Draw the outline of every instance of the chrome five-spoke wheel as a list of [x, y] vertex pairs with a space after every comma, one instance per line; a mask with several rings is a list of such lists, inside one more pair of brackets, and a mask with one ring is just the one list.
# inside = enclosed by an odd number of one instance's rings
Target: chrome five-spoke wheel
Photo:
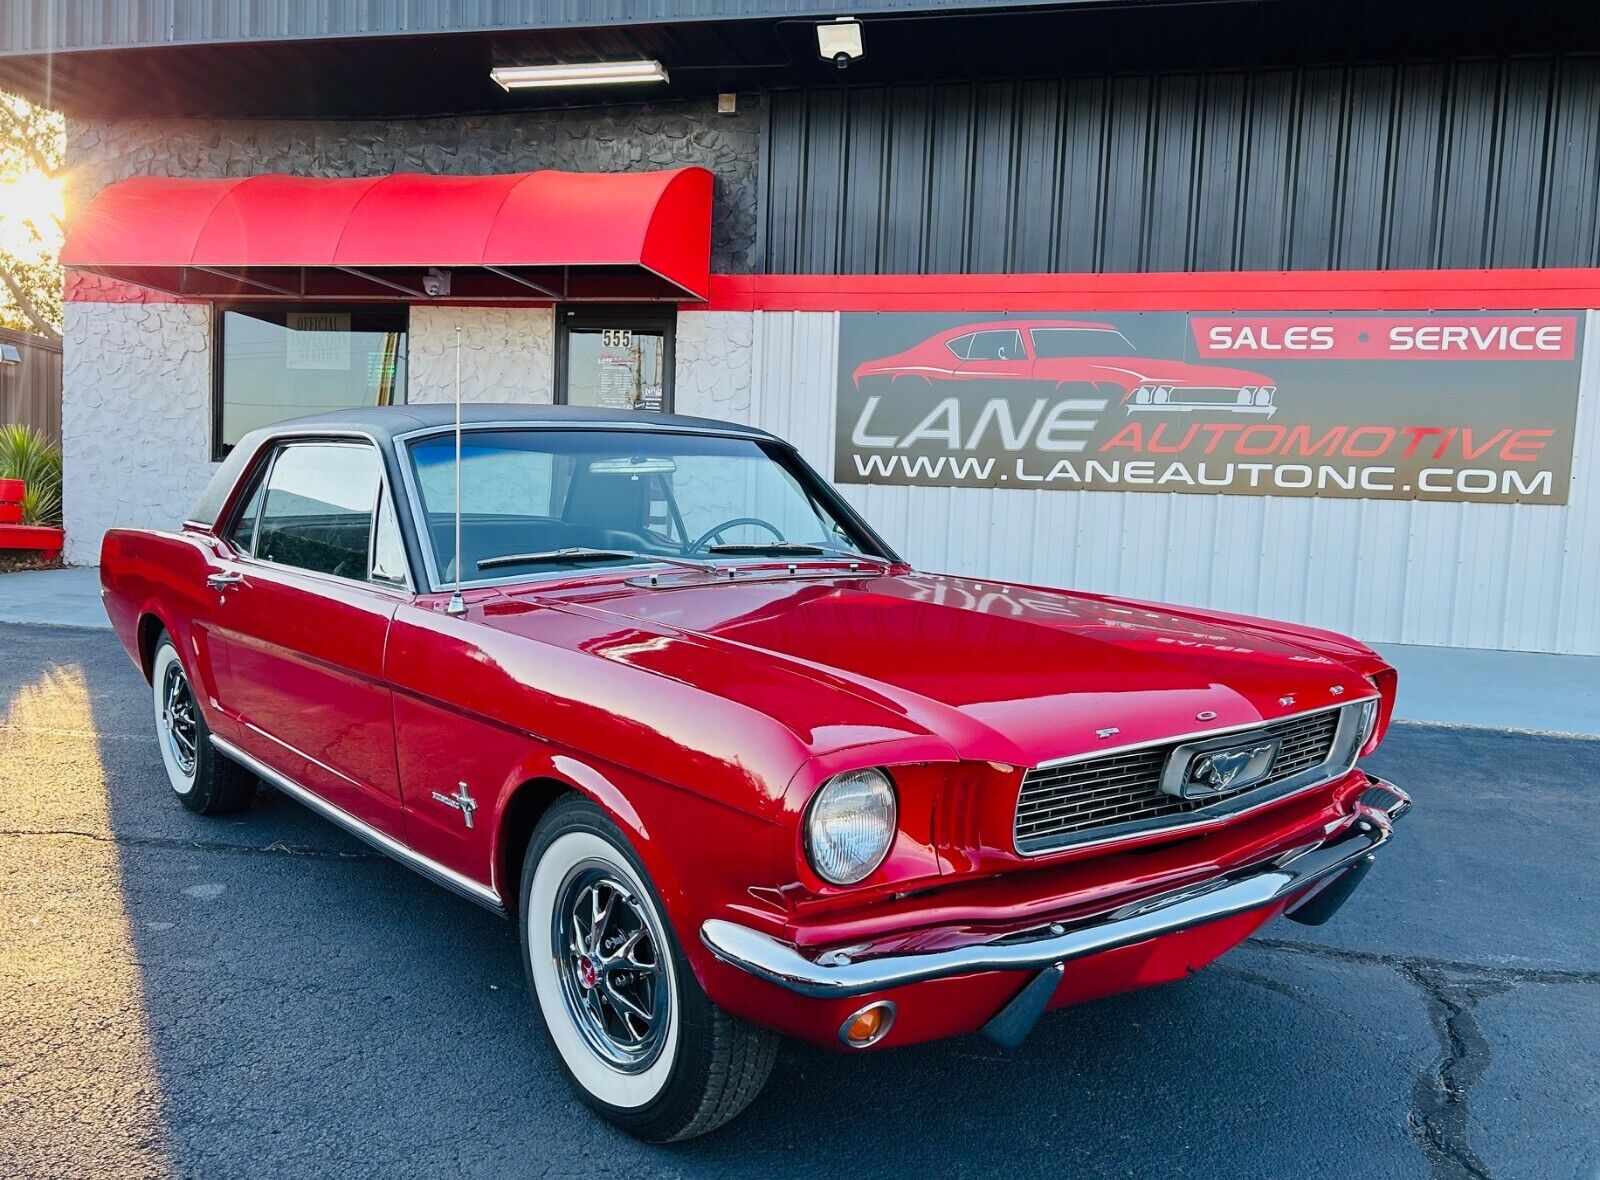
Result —
[[659, 1055], [669, 1022], [671, 993], [666, 984], [661, 951], [640, 897], [602, 863], [590, 861], [574, 867], [561, 886], [555, 911], [552, 943], [560, 954], [557, 971], [568, 1015], [591, 1050], [618, 1069], [629, 1073], [646, 1069]]
[[198, 740], [196, 705], [187, 679], [180, 664], [175, 660], [166, 664], [161, 689], [161, 720], [164, 736], [173, 760], [184, 777], [192, 777], [196, 767]]
[[207, 721], [172, 637], [161, 633], [154, 647], [149, 670], [158, 747], [169, 784], [186, 808], [204, 814], [217, 814], [247, 807], [255, 791], [254, 775], [220, 755], [211, 743]]
[[669, 924], [662, 901], [627, 835], [595, 803], [571, 794], [553, 803], [537, 823], [523, 862], [518, 907], [524, 966], [555, 1055], [582, 1099], [609, 1121], [647, 1140], [666, 1142], [700, 1135], [731, 1119], [754, 1098], [771, 1069], [776, 1050], [776, 1035], [732, 1017], [709, 1001]]

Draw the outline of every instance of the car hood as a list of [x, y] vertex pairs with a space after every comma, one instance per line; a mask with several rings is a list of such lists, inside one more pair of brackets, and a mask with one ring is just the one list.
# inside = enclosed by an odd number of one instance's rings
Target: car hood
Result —
[[[694, 575], [662, 580], [657, 588], [616, 580], [558, 593], [569, 609], [603, 613], [664, 635], [689, 637], [723, 651], [729, 673], [753, 660], [809, 681], [815, 692], [800, 708], [819, 714], [867, 706], [895, 714], [896, 729], [914, 728], [939, 739], [960, 757], [1026, 765], [1089, 750], [1253, 723], [1369, 695], [1373, 688], [1361, 675], [1377, 665], [1372, 653], [1354, 642], [1310, 629], [1229, 619], [1093, 595], [919, 573], [812, 578], [750, 573], [743, 581], [706, 583]], [[788, 692], [781, 708], [797, 708]], [[761, 698], [744, 702], [764, 709]]]

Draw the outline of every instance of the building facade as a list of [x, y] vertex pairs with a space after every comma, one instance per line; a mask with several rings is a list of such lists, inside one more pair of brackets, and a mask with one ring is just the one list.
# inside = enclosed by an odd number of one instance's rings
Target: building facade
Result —
[[[300, 300], [257, 277], [199, 296], [107, 277], [138, 250], [69, 273], [62, 422], [69, 561], [93, 564], [106, 527], [178, 523], [232, 440], [254, 424], [336, 404], [448, 400], [459, 368], [463, 398], [624, 405], [752, 422], [792, 440], [918, 566], [1306, 621], [1378, 641], [1600, 654], [1600, 58], [1564, 28], [1512, 26], [1509, 6], [1478, 5], [1441, 31], [1414, 13], [1358, 35], [1279, 3], [1173, 9], [858, 8], [866, 53], [845, 71], [815, 60], [814, 28], [833, 13], [728, 11], [718, 29], [686, 20], [598, 28], [577, 4], [499, 29], [472, 4], [450, 28], [276, 29], [125, 23], [120, 32], [14, 25], [0, 42], [0, 81], [65, 107], [74, 210], [137, 178], [464, 176], [709, 170], [709, 283], [692, 298], [429, 297], [423, 288]], [[671, 78], [658, 93], [544, 101], [487, 84], [494, 63], [659, 59]], [[972, 62], [972, 44], [1006, 46], [993, 60]]]

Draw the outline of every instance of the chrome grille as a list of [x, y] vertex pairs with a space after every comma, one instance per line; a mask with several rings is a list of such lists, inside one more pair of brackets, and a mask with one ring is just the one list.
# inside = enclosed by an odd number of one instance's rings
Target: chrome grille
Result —
[[1240, 789], [1189, 801], [1160, 790], [1161, 775], [1172, 752], [1186, 741], [1181, 740], [1030, 770], [1023, 778], [1014, 824], [1014, 841], [1018, 852], [1029, 853], [1182, 823], [1197, 812], [1230, 810], [1226, 805], [1267, 798], [1302, 784], [1295, 781], [1320, 768], [1332, 755], [1341, 714], [1339, 709], [1329, 709], [1238, 732], [1239, 741], [1275, 736], [1282, 744], [1266, 778]]

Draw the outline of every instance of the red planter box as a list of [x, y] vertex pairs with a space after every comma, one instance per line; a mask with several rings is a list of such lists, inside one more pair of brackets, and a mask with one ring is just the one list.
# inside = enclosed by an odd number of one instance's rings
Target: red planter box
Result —
[[24, 497], [26, 484], [22, 480], [12, 479], [0, 479], [0, 504], [14, 503], [19, 505]]

